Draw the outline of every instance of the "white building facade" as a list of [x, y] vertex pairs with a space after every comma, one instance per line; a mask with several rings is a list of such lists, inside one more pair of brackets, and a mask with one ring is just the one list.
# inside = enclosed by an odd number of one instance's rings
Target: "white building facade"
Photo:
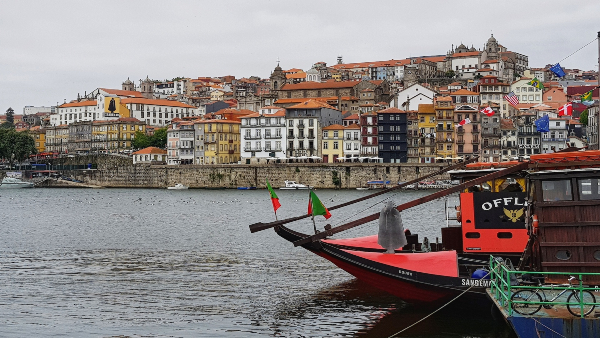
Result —
[[247, 164], [264, 162], [267, 159], [286, 159], [286, 138], [285, 129], [286, 123], [285, 110], [279, 107], [267, 106], [260, 109], [258, 113], [248, 115], [241, 117], [240, 134], [241, 132], [241, 158], [242, 162]]

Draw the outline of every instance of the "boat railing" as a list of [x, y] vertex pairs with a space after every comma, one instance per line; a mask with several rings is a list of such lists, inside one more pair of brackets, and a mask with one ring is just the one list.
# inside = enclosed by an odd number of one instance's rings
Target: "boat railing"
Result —
[[[600, 307], [600, 301], [597, 296], [591, 297], [585, 297], [584, 292], [596, 293], [600, 291], [600, 287], [583, 284], [586, 277], [593, 276], [595, 280], [600, 277], [600, 273], [562, 272], [517, 271], [500, 258], [490, 256], [490, 293], [501, 307], [511, 316], [516, 312], [514, 306], [526, 305], [531, 308], [542, 306], [547, 309], [552, 308], [558, 309], [569, 306], [576, 309], [581, 318], [585, 317], [585, 306]], [[530, 290], [527, 295], [537, 294], [540, 296], [515, 297], [516, 293], [524, 290]], [[574, 277], [573, 282], [569, 283], [570, 277]], [[576, 297], [569, 297], [576, 294]]]

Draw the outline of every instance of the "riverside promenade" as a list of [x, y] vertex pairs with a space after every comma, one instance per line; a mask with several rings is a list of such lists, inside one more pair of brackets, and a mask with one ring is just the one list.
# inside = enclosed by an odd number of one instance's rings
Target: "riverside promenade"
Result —
[[[384, 180], [393, 185], [427, 175], [443, 168], [447, 164], [387, 163], [345, 163], [333, 164], [311, 163], [282, 163], [263, 165], [229, 164], [213, 165], [187, 165], [169, 166], [165, 165], [133, 164], [131, 158], [116, 156], [98, 155], [100, 156], [82, 156], [48, 161], [50, 170], [56, 170], [62, 175], [71, 177], [89, 185], [104, 187], [139, 188], [164, 188], [180, 183], [192, 188], [206, 188], [210, 189], [246, 187], [264, 188], [267, 178], [274, 187], [284, 186], [284, 180], [293, 180], [303, 184], [311, 185], [318, 189], [353, 189], [365, 186], [368, 180]], [[76, 165], [86, 165], [91, 162], [94, 169], [63, 170], [66, 167]], [[448, 175], [444, 173], [435, 179], [449, 179]]]

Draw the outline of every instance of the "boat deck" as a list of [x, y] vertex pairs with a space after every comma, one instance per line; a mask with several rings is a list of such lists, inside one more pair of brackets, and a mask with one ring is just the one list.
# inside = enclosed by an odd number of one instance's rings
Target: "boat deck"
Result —
[[[550, 338], [573, 337], [587, 338], [600, 337], [600, 311], [597, 307], [594, 312], [585, 318], [575, 317], [567, 310], [566, 305], [555, 305], [549, 309], [541, 308], [538, 312], [531, 316], [526, 316], [513, 311], [511, 316], [506, 305], [503, 307], [490, 289], [486, 289], [487, 294], [504, 318], [511, 326], [519, 338], [545, 337]], [[557, 302], [566, 302], [566, 294], [555, 301]], [[594, 292], [595, 296], [599, 296], [598, 292]]]

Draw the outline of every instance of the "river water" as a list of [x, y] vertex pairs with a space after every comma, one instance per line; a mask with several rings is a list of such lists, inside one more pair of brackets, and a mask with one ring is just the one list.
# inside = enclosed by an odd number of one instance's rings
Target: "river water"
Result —
[[[246, 191], [236, 190], [81, 189], [18, 189], [0, 191], [0, 337], [388, 337], [429, 314], [433, 309], [412, 306], [360, 282], [327, 261], [278, 237], [272, 230], [250, 234], [248, 224], [275, 219], [267, 190]], [[451, 306], [398, 336], [403, 337], [514, 337], [504, 322], [486, 311], [475, 313], [469, 309]], [[444, 202], [439, 200], [403, 212], [404, 227], [434, 240], [444, 222]], [[281, 204], [277, 217], [291, 217], [306, 212], [308, 192], [277, 190]], [[349, 207], [332, 211], [332, 225], [379, 211], [383, 205], [381, 197]], [[317, 194], [327, 207], [369, 194], [365, 191], [318, 190]], [[371, 223], [338, 235], [350, 237], [377, 233], [377, 224]], [[391, 198], [398, 203], [409, 201], [429, 192], [400, 192]], [[309, 220], [295, 223], [291, 227], [308, 234], [313, 230]], [[317, 226], [322, 228], [325, 222], [318, 217]]]

